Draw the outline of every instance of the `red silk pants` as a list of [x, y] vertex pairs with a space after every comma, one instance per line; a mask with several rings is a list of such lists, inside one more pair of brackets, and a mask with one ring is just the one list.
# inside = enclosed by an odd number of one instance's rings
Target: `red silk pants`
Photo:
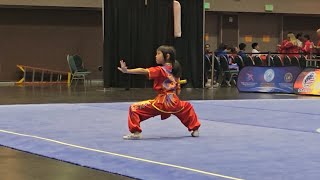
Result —
[[129, 109], [128, 122], [129, 130], [131, 133], [138, 132], [142, 132], [140, 125], [140, 121], [141, 122], [155, 116], [160, 115], [161, 115], [161, 119], [165, 119], [169, 117], [170, 117], [171, 114], [175, 115], [181, 121], [183, 125], [187, 127], [189, 131], [197, 130], [200, 126], [201, 125], [194, 110], [192, 106], [189, 102], [181, 101], [181, 104], [183, 108], [179, 112], [169, 113], [162, 112], [156, 108], [152, 105], [153, 100], [147, 100], [149, 101], [144, 101], [132, 104]]

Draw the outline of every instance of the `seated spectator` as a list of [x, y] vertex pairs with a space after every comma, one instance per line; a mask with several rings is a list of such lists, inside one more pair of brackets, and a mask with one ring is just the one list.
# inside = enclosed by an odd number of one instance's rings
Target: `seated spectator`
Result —
[[210, 65], [212, 61], [212, 55], [213, 55], [211, 51], [210, 50], [210, 45], [208, 44], [205, 45], [204, 53], [205, 63], [208, 62], [209, 64]]
[[236, 47], [232, 47], [234, 48], [230, 48], [229, 63], [230, 64], [235, 63], [234, 60], [235, 57], [239, 55], [237, 54], [238, 52]]
[[[256, 43], [252, 43], [252, 53], [260, 53], [260, 49], [258, 43], [254, 42]], [[252, 57], [261, 56], [258, 54], [252, 54]]]
[[208, 81], [209, 77], [209, 71], [211, 70], [212, 58], [212, 52], [210, 50], [210, 45], [208, 44], [205, 45], [204, 54], [204, 83], [205, 85]]
[[245, 52], [246, 44], [244, 43], [240, 43], [239, 46], [239, 50], [238, 55], [240, 55], [243, 59], [246, 55]]
[[[266, 59], [267, 61], [266, 55], [258, 54], [252, 54], [252, 58], [259, 57], [260, 57], [260, 58], [263, 62], [264, 65], [267, 65]], [[252, 53], [260, 53], [260, 49], [259, 44], [255, 42], [256, 43], [252, 43]]]
[[[205, 52], [204, 57], [205, 68], [204, 77], [205, 82], [204, 86], [206, 87], [210, 87], [211, 85], [211, 81], [213, 80], [209, 81], [209, 80], [211, 76], [210, 71], [211, 69], [211, 73], [214, 73], [214, 78], [212, 83], [214, 88], [219, 86], [219, 83], [217, 83], [218, 77], [219, 79], [220, 70], [218, 66], [219, 65], [215, 63], [214, 60], [213, 54], [210, 49], [210, 45], [208, 44], [206, 44], [204, 48], [205, 48], [204, 51]], [[215, 53], [216, 56], [220, 54], [220, 53], [224, 54], [225, 53], [226, 55], [226, 52], [222, 51], [218, 53], [217, 52], [218, 50]], [[224, 46], [220, 45], [218, 49], [221, 49], [222, 50]], [[212, 63], [214, 63], [214, 70], [212, 70]]]
[[227, 57], [227, 45], [226, 45], [222, 43], [221, 43], [218, 48], [215, 52], [215, 56], [220, 57], [218, 56], [223, 56]]
[[235, 61], [235, 57], [238, 56], [237, 52], [238, 54], [237, 48], [230, 48], [229, 61], [229, 68], [233, 70], [239, 70], [239, 66], [237, 65]]

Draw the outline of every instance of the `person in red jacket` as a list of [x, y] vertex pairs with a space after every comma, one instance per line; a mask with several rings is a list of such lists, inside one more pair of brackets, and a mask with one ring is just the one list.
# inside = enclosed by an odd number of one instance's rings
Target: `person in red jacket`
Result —
[[[299, 50], [298, 43], [296, 38], [294, 34], [293, 33], [289, 33], [287, 36], [287, 39], [283, 41], [279, 48], [280, 52], [283, 53], [288, 54], [289, 57], [298, 56]], [[289, 54], [291, 53], [298, 53], [296, 54]]]
[[320, 29], [319, 29], [315, 32], [317, 32], [318, 42], [316, 46], [312, 46], [316, 49], [315, 53], [320, 54]]
[[317, 32], [317, 36], [319, 40], [317, 44], [318, 47], [320, 47], [320, 29], [318, 29]]
[[305, 36], [304, 34], [304, 45], [302, 49], [303, 52], [308, 55], [311, 53], [314, 45], [313, 42], [310, 41], [310, 37], [307, 33]]

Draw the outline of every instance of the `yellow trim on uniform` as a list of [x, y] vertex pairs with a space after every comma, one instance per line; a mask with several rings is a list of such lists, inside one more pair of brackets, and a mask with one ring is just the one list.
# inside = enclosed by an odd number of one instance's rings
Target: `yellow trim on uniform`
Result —
[[154, 101], [151, 105], [157, 110], [163, 113], [165, 113], [172, 114], [177, 113], [183, 110], [184, 108], [185, 107], [181, 107], [183, 108], [178, 111], [174, 112], [166, 111], [162, 110], [153, 104], [157, 101]]

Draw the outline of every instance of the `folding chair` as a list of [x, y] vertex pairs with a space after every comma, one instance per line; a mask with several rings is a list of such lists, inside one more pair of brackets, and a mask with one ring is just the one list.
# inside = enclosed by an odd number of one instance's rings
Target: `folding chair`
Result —
[[76, 85], [79, 80], [83, 80], [85, 85], [86, 76], [90, 74], [91, 72], [85, 69], [83, 65], [82, 59], [78, 56], [77, 55], [75, 56], [67, 55], [67, 60], [69, 67], [72, 78], [71, 76], [71, 82], [70, 82], [72, 85], [73, 80], [77, 80], [76, 83]]
[[263, 62], [261, 58], [258, 56], [254, 56], [253, 60], [254, 59], [255, 66], [263, 66]]
[[283, 60], [283, 62], [284, 66], [291, 66], [291, 61], [290, 57], [286, 55]]
[[245, 66], [243, 61], [242, 57], [238, 55], [238, 56], [235, 57], [234, 60], [235, 58], [235, 63], [239, 66], [239, 70], [240, 70]]
[[[226, 85], [230, 85], [230, 83], [233, 79], [233, 78], [238, 76], [239, 72], [239, 70], [233, 70], [229, 68], [229, 64], [227, 58], [224, 56], [220, 56], [220, 66], [222, 71], [223, 81], [224, 81], [228, 84]], [[236, 82], [235, 83], [236, 85]]]
[[254, 66], [254, 62], [251, 57], [246, 55], [246, 56], [243, 57], [243, 59], [245, 66]]
[[277, 67], [282, 67], [283, 65], [283, 64], [280, 57], [277, 55], [273, 57], [274, 62], [274, 66]]
[[302, 55], [301, 56], [299, 59], [299, 61], [301, 68], [306, 68], [307, 66], [307, 64], [306, 57]]
[[300, 64], [298, 58], [296, 56], [292, 56], [294, 57], [291, 57], [291, 65], [294, 66], [300, 67]]

